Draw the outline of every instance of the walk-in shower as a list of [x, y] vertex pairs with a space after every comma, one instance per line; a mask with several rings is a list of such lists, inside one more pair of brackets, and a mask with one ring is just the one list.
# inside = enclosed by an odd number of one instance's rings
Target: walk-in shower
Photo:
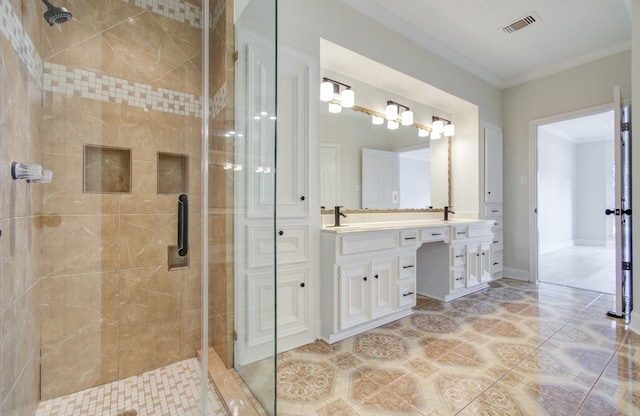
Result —
[[[234, 0], [137, 0], [61, 1], [69, 10], [45, 0], [0, 1], [0, 53], [0, 147], [0, 230], [1, 271], [0, 301], [0, 415], [119, 414], [184, 414], [227, 414], [225, 393], [210, 386], [207, 364], [216, 363], [242, 386], [242, 377], [274, 380], [274, 366], [250, 374], [234, 370], [235, 268], [237, 251], [233, 218], [245, 213], [234, 204], [234, 191], [239, 185], [237, 171], [225, 169], [236, 161], [244, 136], [232, 134], [243, 111], [236, 105], [235, 44]], [[243, 28], [260, 27], [270, 34], [254, 33], [273, 65], [268, 71], [275, 73], [275, 0], [250, 0], [247, 7], [261, 9], [259, 25], [244, 18]], [[11, 166], [17, 160], [53, 172], [51, 183], [12, 179]], [[253, 406], [273, 415], [275, 393]], [[266, 137], [265, 157], [273, 157], [273, 137]], [[259, 98], [274, 109], [274, 95]], [[274, 211], [261, 213], [273, 225]], [[273, 202], [273, 188], [264, 190]]]

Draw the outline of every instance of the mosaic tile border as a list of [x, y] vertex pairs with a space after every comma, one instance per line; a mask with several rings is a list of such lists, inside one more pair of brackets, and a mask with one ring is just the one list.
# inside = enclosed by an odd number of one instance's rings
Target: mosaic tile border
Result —
[[[197, 358], [192, 358], [181, 362], [111, 383], [91, 388], [72, 394], [41, 402], [36, 412], [35, 416], [65, 416], [80, 415], [111, 416], [127, 410], [136, 410], [139, 415], [200, 415], [201, 379], [201, 367]], [[207, 396], [208, 408], [207, 415], [228, 415], [227, 411], [210, 381]]]
[[8, 40], [14, 50], [29, 72], [37, 82], [40, 87], [42, 83], [43, 63], [33, 43], [18, 16], [15, 12], [9, 0], [0, 0], [0, 31], [4, 37]]
[[[202, 99], [195, 95], [163, 88], [155, 88], [151, 85], [134, 82], [93, 71], [82, 69], [70, 69], [65, 66], [51, 63], [44, 63], [44, 89], [51, 92], [81, 97], [104, 102], [118, 103], [150, 110], [166, 112], [188, 116], [201, 117]], [[216, 95], [222, 94], [226, 96], [226, 88], [222, 88]], [[220, 100], [214, 97], [214, 103]]]
[[[136, 6], [153, 12], [180, 22], [187, 23], [198, 28], [202, 28], [202, 11], [201, 7], [194, 5], [190, 3], [178, 0], [121, 0], [124, 2], [130, 4], [132, 3]], [[214, 9], [214, 17], [216, 11]]]

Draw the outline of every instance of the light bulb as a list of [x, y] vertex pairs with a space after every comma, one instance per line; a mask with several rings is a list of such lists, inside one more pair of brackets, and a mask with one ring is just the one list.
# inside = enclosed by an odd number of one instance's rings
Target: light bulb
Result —
[[336, 103], [329, 103], [329, 112], [332, 113], [340, 113], [342, 110], [342, 106]]
[[399, 124], [397, 121], [393, 120], [388, 120], [387, 124], [387, 128], [391, 130], [393, 130], [398, 129], [399, 125]]
[[409, 110], [405, 110], [401, 115], [401, 124], [404, 126], [408, 126], [413, 124], [413, 112]]
[[419, 128], [418, 131], [418, 136], [421, 137], [428, 137], [429, 135], [429, 131], [425, 129]]
[[441, 120], [437, 120], [433, 122], [432, 129], [432, 134], [435, 133], [442, 133], [444, 128], [444, 122]]
[[372, 124], [375, 125], [379, 125], [383, 124], [384, 120], [384, 118], [379, 116], [373, 115], [372, 116]]
[[445, 126], [444, 127], [444, 131], [443, 135], [447, 137], [451, 137], [451, 136], [455, 135], [455, 127], [453, 124], [449, 124]]
[[328, 81], [326, 81], [321, 83], [320, 88], [320, 100], [326, 102], [331, 101], [334, 97], [334, 84]]
[[345, 89], [341, 94], [341, 103], [342, 107], [347, 108], [352, 108], [355, 104], [355, 94], [353, 90], [351, 89]]
[[386, 106], [385, 113], [385, 118], [388, 120], [393, 120], [397, 119], [398, 115], [398, 107], [394, 104], [389, 104]]
[[440, 133], [435, 131], [436, 130], [432, 130], [431, 135], [431, 139], [433, 140], [437, 140], [442, 138], [440, 137], [442, 137]]

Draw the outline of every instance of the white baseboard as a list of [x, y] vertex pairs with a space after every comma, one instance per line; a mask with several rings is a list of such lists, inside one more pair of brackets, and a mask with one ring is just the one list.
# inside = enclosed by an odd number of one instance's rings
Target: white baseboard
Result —
[[633, 311], [631, 314], [631, 318], [629, 328], [635, 333], [640, 335], [640, 312]]
[[606, 245], [606, 241], [604, 240], [589, 240], [578, 239], [574, 240], [574, 245], [577, 246], [588, 246], [605, 247]]
[[511, 268], [506, 268], [506, 266], [503, 270], [503, 277], [508, 278], [525, 281], [530, 281], [529, 272], [528, 270], [524, 270]]

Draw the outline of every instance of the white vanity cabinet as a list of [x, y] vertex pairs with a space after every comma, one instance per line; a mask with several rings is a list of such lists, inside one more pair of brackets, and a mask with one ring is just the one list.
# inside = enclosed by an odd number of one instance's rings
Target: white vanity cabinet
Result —
[[411, 313], [411, 307], [415, 305], [415, 247], [417, 243], [417, 232], [409, 233], [395, 231], [368, 231], [340, 234], [322, 233], [321, 297], [322, 337], [331, 343], [355, 334], [398, 319]]
[[486, 219], [494, 221], [494, 241], [491, 250], [492, 259], [491, 268], [492, 279], [501, 278], [503, 274], [503, 249], [502, 236], [503, 200], [503, 140], [502, 131], [495, 127], [485, 127], [483, 139], [484, 141], [484, 194], [482, 202], [484, 211], [482, 216]]

